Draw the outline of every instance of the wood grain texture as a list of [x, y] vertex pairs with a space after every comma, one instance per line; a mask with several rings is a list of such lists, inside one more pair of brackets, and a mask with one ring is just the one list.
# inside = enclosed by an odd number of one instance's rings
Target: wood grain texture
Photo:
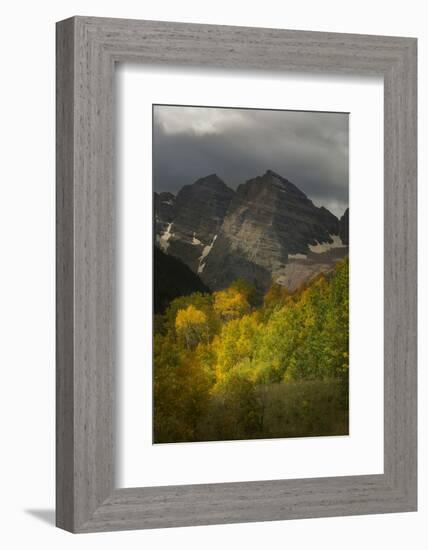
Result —
[[[57, 24], [57, 522], [58, 526], [73, 532], [84, 532], [288, 519], [295, 518], [409, 511], [416, 510], [417, 489], [416, 406], [416, 39], [407, 38], [327, 33], [144, 21], [76, 17]], [[114, 419], [115, 311], [115, 214], [113, 104], [114, 63], [119, 62], [228, 69], [235, 71], [307, 71], [381, 75], [384, 79], [385, 99], [385, 245], [385, 313], [384, 474], [361, 476], [168, 487], [114, 489], [115, 425]]]
[[74, 106], [73, 102], [74, 88], [74, 23], [58, 24], [56, 47], [57, 64], [56, 83], [57, 104], [56, 113], [56, 294], [56, 471], [56, 522], [59, 527], [72, 531], [74, 524], [74, 440], [73, 433], [74, 411], [74, 353], [73, 346], [74, 324], [73, 306], [74, 286], [73, 274], [74, 258], [73, 228], [74, 224], [74, 172], [73, 168], [74, 156]]

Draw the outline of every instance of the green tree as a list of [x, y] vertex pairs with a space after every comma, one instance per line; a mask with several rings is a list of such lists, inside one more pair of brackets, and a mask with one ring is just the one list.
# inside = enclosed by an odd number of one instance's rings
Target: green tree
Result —
[[245, 293], [237, 288], [229, 287], [228, 289], [220, 291], [214, 293], [214, 310], [219, 317], [224, 321], [235, 319], [241, 317], [250, 310], [250, 305]]
[[184, 339], [187, 350], [203, 340], [208, 338], [208, 333], [207, 316], [203, 311], [196, 309], [193, 305], [189, 305], [186, 309], [180, 309], [177, 313], [175, 323], [176, 332], [179, 339]]

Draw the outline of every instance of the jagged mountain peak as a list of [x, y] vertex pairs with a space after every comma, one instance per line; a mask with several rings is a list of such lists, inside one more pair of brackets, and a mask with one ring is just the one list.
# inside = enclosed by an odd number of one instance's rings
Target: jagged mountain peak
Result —
[[335, 234], [336, 236], [339, 232], [339, 219], [329, 210], [323, 206], [318, 207], [319, 218], [325, 226], [329, 230], [330, 234]]
[[209, 198], [212, 200], [225, 200], [228, 202], [233, 196], [235, 192], [225, 184], [223, 180], [219, 178], [217, 174], [210, 174], [210, 175], [200, 178], [193, 183], [183, 186], [177, 194], [177, 201], [187, 200], [191, 197], [199, 197], [205, 200]]
[[267, 169], [265, 173], [265, 175], [271, 175], [269, 176], [280, 177], [278, 178], [282, 177], [277, 173], [274, 171], [270, 169]]
[[280, 184], [286, 185], [291, 183], [290, 181], [278, 173], [270, 169], [267, 169], [265, 173], [261, 176], [259, 176], [263, 179], [269, 178], [275, 182], [275, 183]]
[[239, 186], [236, 192], [246, 193], [250, 190], [251, 193], [262, 193], [264, 194], [270, 190], [274, 192], [284, 192], [301, 198], [307, 200], [309, 200], [305, 193], [302, 191], [294, 184], [279, 174], [268, 168], [265, 173], [249, 180]]
[[201, 178], [200, 178], [190, 185], [184, 187], [207, 187], [215, 189], [226, 190], [233, 192], [217, 174], [213, 173]]
[[320, 206], [319, 209], [320, 211], [331, 214], [333, 216], [335, 215], [333, 214], [332, 214], [330, 210], [329, 210], [325, 207], [324, 206]]

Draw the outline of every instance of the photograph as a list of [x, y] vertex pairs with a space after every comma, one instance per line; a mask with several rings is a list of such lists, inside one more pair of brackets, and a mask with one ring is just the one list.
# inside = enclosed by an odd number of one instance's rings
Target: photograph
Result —
[[349, 298], [348, 113], [338, 113], [167, 105], [153, 105], [153, 217], [154, 221], [153, 272], [153, 342], [153, 443], [171, 443], [349, 435]]

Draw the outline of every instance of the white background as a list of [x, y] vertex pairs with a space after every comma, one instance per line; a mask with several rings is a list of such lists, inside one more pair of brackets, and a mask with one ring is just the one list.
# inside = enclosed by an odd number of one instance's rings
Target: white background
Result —
[[[428, 460], [427, 433], [428, 404], [426, 399], [428, 376], [424, 367], [428, 359], [426, 343], [428, 305], [426, 285], [420, 287], [420, 354], [419, 403], [420, 501], [418, 513], [251, 524], [73, 536], [52, 528], [52, 511], [54, 503], [54, 90], [54, 22], [73, 14], [154, 19], [345, 32], [419, 36], [419, 124], [420, 148], [419, 153], [420, 213], [426, 212], [428, 205], [427, 177], [428, 111], [427, 49], [428, 33], [424, 3], [418, 0], [409, 0], [405, 3], [386, 1], [320, 1], [282, 2], [266, 0], [262, 3], [251, 3], [246, 0], [219, 0], [215, 2], [147, 0], [143, 3], [129, 0], [84, 0], [25, 2], [17, 0], [3, 5], [0, 39], [2, 43], [1, 130], [1, 169], [0, 232], [2, 265], [0, 273], [1, 357], [2, 378], [0, 405], [1, 437], [1, 522], [0, 541], [4, 548], [82, 549], [153, 548], [195, 549], [239, 546], [248, 549], [266, 547], [353, 549], [367, 548], [418, 549], [426, 547], [427, 502], [428, 490], [426, 464]], [[420, 216], [420, 281], [428, 279], [426, 248], [427, 218]]]
[[[383, 83], [381, 78], [367, 78], [290, 74], [281, 76], [214, 71], [175, 70], [172, 76], [170, 70], [126, 65], [117, 70], [118, 187], [121, 205], [118, 224], [120, 228], [119, 291], [120, 316], [118, 321], [119, 337], [118, 369], [120, 374], [119, 417], [119, 457], [118, 486], [128, 487], [277, 479], [383, 473]], [[152, 319], [152, 233], [151, 177], [152, 103], [271, 108], [303, 110], [350, 112], [350, 242], [350, 436], [224, 442], [186, 443], [171, 445], [152, 445], [152, 381], [151, 377]]]

